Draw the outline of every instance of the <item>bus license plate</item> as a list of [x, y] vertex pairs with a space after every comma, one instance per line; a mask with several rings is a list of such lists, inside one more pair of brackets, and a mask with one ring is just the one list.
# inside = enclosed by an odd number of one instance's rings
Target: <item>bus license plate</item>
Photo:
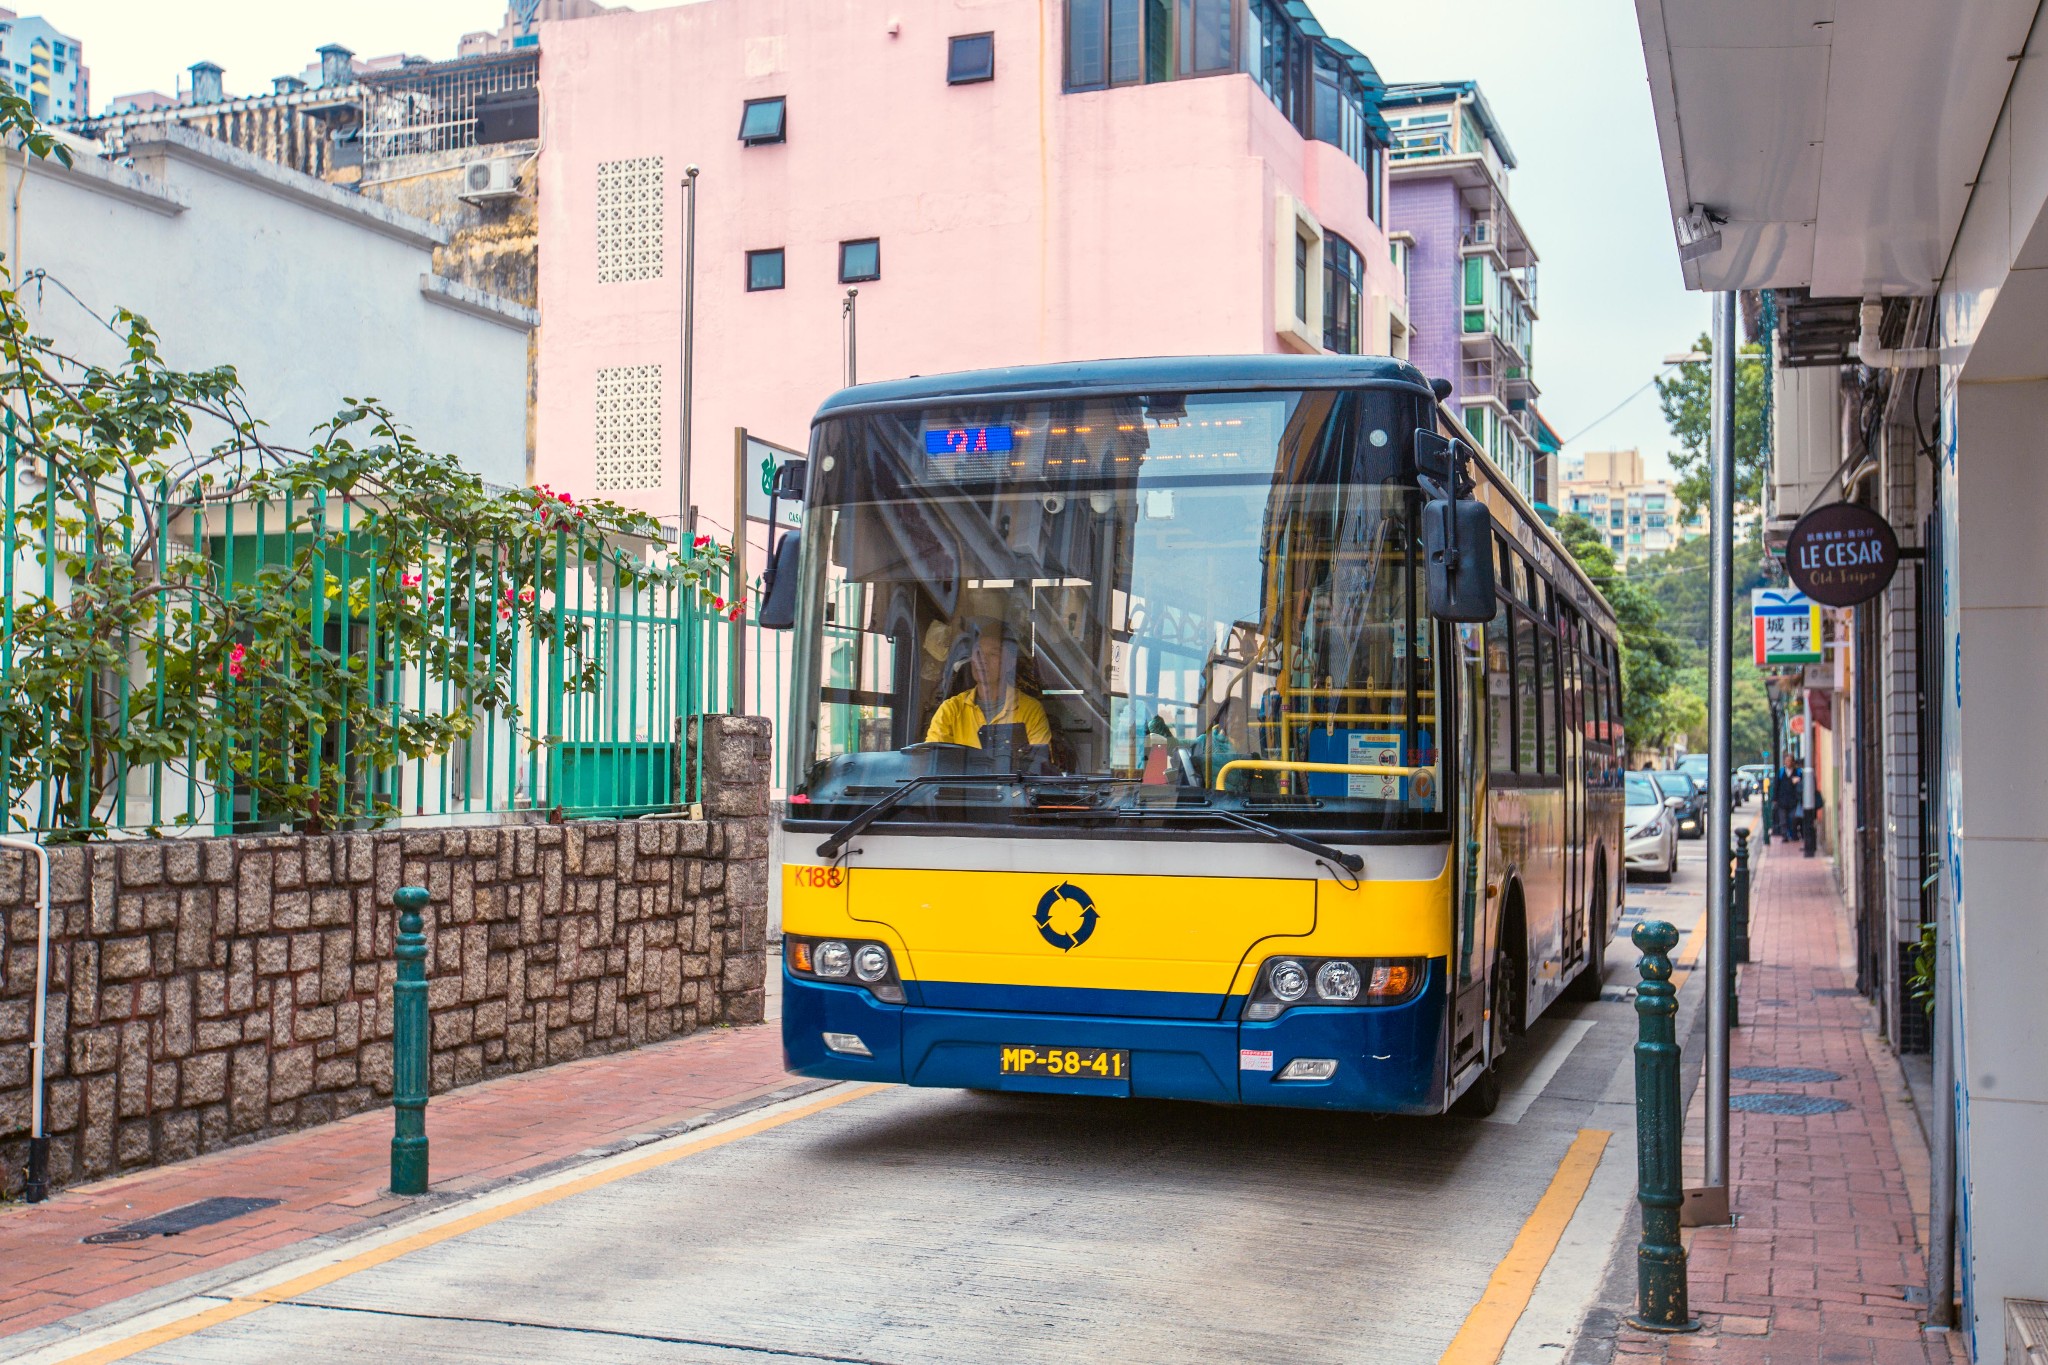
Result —
[[1063, 1077], [1089, 1079], [1126, 1080], [1130, 1075], [1129, 1051], [1116, 1049], [1004, 1046], [1000, 1055], [1000, 1071], [1001, 1075]]

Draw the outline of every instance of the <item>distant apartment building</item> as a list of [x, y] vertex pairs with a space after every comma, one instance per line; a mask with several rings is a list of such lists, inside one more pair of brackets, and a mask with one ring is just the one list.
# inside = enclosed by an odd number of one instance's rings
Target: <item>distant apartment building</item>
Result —
[[1489, 457], [1543, 511], [1554, 505], [1555, 494], [1547, 475], [1556, 443], [1537, 411], [1538, 388], [1532, 377], [1532, 331], [1536, 316], [1537, 257], [1508, 200], [1508, 175], [1517, 162], [1476, 81], [1390, 84], [1378, 103], [1391, 134], [1389, 214], [1408, 283], [1409, 356], [1421, 369], [1453, 385], [1451, 402]]
[[7, 83], [20, 95], [27, 97], [38, 120], [56, 122], [83, 117], [90, 109], [89, 77], [79, 40], [61, 32], [40, 16], [19, 16], [12, 10], [0, 8], [0, 61]]
[[1637, 449], [1588, 452], [1566, 459], [1561, 489], [1562, 510], [1585, 517], [1603, 534], [1618, 563], [1623, 566], [1668, 550], [1683, 541], [1706, 533], [1706, 522], [1698, 513], [1681, 520], [1678, 498], [1668, 482], [1645, 479], [1643, 456]]
[[1166, 354], [1397, 351], [1405, 342], [1400, 278], [1384, 225], [1386, 129], [1374, 107], [1383, 85], [1365, 56], [1326, 35], [1298, 1], [1184, 0], [1178, 5], [1097, 0], [909, 0], [898, 6], [803, 7], [709, 0], [695, 4], [541, 25], [540, 348], [536, 477], [674, 516], [678, 503], [684, 168], [701, 167], [697, 186], [695, 400], [689, 501], [720, 537], [733, 530], [734, 430], [803, 448], [816, 406], [849, 375], [845, 299], [854, 289], [859, 379], [1049, 361]]

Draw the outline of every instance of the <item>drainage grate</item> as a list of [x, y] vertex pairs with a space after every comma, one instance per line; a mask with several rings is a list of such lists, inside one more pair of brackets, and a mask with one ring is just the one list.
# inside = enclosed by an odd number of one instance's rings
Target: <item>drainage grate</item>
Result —
[[1782, 1084], [1814, 1083], [1838, 1081], [1842, 1079], [1840, 1073], [1816, 1068], [1796, 1067], [1739, 1067], [1731, 1070], [1730, 1078], [1746, 1081]]
[[1815, 988], [1811, 993], [1816, 997], [1844, 997], [1859, 996], [1863, 993], [1855, 987], [1835, 987], [1831, 988]]
[[1832, 1098], [1790, 1093], [1754, 1093], [1734, 1096], [1729, 1099], [1730, 1107], [1746, 1112], [1785, 1116], [1807, 1116], [1844, 1111], [1852, 1108], [1847, 1102]]
[[280, 1204], [281, 1200], [232, 1197], [214, 1197], [174, 1209], [170, 1211], [83, 1238], [83, 1243], [98, 1245], [139, 1241], [151, 1236], [172, 1236]]

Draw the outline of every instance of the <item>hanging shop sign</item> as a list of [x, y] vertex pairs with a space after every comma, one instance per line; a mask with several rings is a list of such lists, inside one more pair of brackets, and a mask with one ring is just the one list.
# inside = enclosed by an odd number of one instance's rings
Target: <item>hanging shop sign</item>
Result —
[[1896, 536], [1888, 522], [1876, 512], [1853, 503], [1838, 502], [1811, 510], [1799, 520], [1788, 537], [1783, 558], [1794, 583], [1814, 600], [1828, 606], [1849, 607], [1868, 600], [1884, 590], [1896, 571], [1901, 556]]
[[1800, 590], [1761, 587], [1752, 591], [1754, 661], [1759, 668], [1782, 664], [1819, 663], [1823, 658], [1820, 606]]

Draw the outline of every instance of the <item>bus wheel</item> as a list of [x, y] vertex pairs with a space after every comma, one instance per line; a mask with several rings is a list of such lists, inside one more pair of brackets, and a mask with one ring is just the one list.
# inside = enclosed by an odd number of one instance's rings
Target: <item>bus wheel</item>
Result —
[[1493, 1041], [1492, 1052], [1488, 1065], [1453, 1105], [1451, 1112], [1460, 1117], [1483, 1119], [1495, 1112], [1502, 1094], [1503, 1057], [1512, 1031], [1512, 1017], [1514, 961], [1503, 951], [1496, 954], [1490, 991], [1489, 1034]]

